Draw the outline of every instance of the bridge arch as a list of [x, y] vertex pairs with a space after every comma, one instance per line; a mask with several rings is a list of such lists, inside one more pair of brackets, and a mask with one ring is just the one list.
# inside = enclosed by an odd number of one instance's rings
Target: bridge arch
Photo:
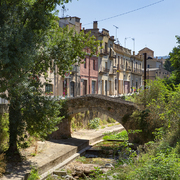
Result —
[[122, 121], [122, 117], [123, 117], [128, 114], [130, 115], [131, 114], [138, 108], [134, 103], [130, 102], [128, 102], [119, 98], [114, 98], [106, 96], [100, 95], [86, 95], [84, 96], [72, 98], [69, 98], [66, 103], [67, 103], [68, 111], [68, 115], [73, 116], [78, 113], [81, 112], [88, 110], [91, 111], [95, 111], [100, 112], [107, 115], [111, 117], [123, 125], [126, 130], [126, 124]]
[[[128, 102], [122, 99], [118, 98], [114, 98], [106, 96], [100, 95], [94, 94], [96, 95], [87, 95], [79, 97], [72, 98], [68, 98], [66, 101], [67, 113], [69, 116], [65, 119], [58, 125], [59, 129], [59, 130], [54, 133], [53, 133], [51, 137], [56, 139], [61, 138], [71, 137], [71, 121], [72, 117], [76, 115], [77, 113], [87, 111], [87, 110], [92, 111], [100, 112], [114, 119], [120, 123], [127, 131], [131, 129], [132, 130], [138, 129], [140, 128], [134, 126], [136, 125], [130, 121], [131, 122], [125, 121], [123, 120], [125, 116], [129, 117], [135, 110], [139, 109], [137, 105], [131, 102]], [[129, 142], [133, 142], [135, 138], [140, 139], [136, 137], [138, 136], [131, 133], [131, 134], [127, 135], [129, 136]]]

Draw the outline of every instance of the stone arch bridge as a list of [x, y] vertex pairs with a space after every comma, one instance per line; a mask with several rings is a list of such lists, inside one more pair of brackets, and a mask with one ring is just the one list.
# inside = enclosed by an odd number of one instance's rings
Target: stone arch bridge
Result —
[[[71, 121], [72, 117], [76, 115], [77, 113], [87, 111], [87, 110], [100, 112], [107, 115], [112, 118], [119, 122], [127, 131], [130, 129], [138, 129], [140, 128], [134, 126], [134, 123], [130, 123], [127, 121], [122, 120], [125, 119], [122, 117], [129, 117], [135, 110], [139, 109], [137, 105], [131, 102], [128, 102], [120, 98], [114, 98], [106, 96], [100, 95], [94, 95], [90, 94], [92, 95], [87, 95], [79, 97], [72, 98], [68, 98], [66, 101], [68, 118], [63, 119], [63, 121], [58, 125], [59, 129], [51, 135], [51, 138], [55, 139], [66, 138], [71, 137]], [[134, 142], [136, 137], [132, 134], [129, 134], [129, 140], [130, 142]]]

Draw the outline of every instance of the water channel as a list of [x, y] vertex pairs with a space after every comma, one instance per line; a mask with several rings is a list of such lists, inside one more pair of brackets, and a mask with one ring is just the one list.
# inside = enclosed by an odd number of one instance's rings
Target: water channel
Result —
[[[68, 179], [68, 177], [71, 177], [75, 179], [86, 179], [89, 177], [93, 178], [92, 171], [93, 170], [102, 170], [103, 172], [104, 173], [115, 166], [119, 160], [120, 161], [122, 159], [127, 158], [129, 152], [127, 152], [127, 148], [129, 147], [128, 142], [128, 141], [123, 139], [121, 140], [105, 140], [101, 142], [96, 144], [89, 149], [84, 152], [81, 156], [70, 163], [64, 167], [57, 170], [64, 172], [64, 174], [60, 177], [63, 179]], [[54, 179], [58, 178], [56, 174], [55, 175], [51, 175], [55, 178]]]

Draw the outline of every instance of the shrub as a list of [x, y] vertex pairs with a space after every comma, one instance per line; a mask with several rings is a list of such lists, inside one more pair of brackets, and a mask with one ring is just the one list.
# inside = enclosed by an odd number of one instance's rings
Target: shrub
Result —
[[114, 118], [108, 117], [107, 122], [110, 123], [115, 123], [117, 121], [113, 119]]
[[100, 125], [100, 118], [95, 118], [91, 120], [90, 120], [88, 124], [89, 129], [97, 129]]
[[36, 180], [40, 179], [39, 175], [37, 170], [33, 167], [31, 170], [30, 175], [28, 178], [28, 180]]

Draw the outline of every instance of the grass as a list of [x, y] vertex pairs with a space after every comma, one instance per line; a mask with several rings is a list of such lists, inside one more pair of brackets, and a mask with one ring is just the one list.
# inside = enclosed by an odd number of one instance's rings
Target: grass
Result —
[[127, 131], [124, 130], [119, 133], [113, 132], [108, 133], [110, 132], [106, 133], [104, 133], [103, 141], [104, 140], [109, 140], [107, 139], [116, 140], [128, 140], [128, 136]]

